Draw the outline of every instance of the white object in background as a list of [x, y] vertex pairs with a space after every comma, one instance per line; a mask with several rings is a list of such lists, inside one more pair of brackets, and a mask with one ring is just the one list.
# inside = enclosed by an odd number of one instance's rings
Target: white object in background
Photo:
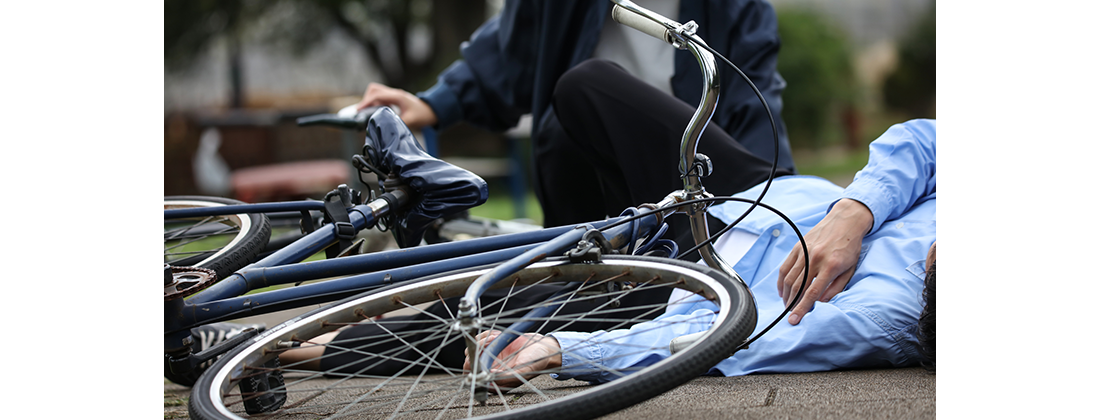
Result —
[[203, 195], [224, 196], [231, 194], [231, 172], [228, 165], [218, 152], [221, 144], [220, 132], [214, 128], [207, 128], [201, 135], [198, 148], [193, 159], [193, 169], [196, 186]]

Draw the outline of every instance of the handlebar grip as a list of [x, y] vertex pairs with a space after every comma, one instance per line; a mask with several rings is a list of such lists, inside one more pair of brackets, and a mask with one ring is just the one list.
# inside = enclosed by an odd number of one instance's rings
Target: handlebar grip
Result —
[[361, 131], [365, 131], [367, 121], [375, 112], [382, 108], [378, 106], [369, 107], [356, 111], [353, 105], [335, 114], [323, 114], [307, 116], [298, 118], [296, 122], [299, 127], [318, 125]]
[[655, 21], [626, 9], [617, 4], [613, 7], [612, 16], [615, 21], [619, 23], [630, 27], [668, 43], [672, 44], [672, 37], [669, 35], [668, 30], [664, 24]]
[[358, 121], [352, 118], [347, 118], [341, 117], [335, 114], [321, 114], [311, 116], [301, 117], [296, 120], [298, 126], [305, 126], [322, 125], [342, 128], [362, 130], [365, 126], [365, 121]]

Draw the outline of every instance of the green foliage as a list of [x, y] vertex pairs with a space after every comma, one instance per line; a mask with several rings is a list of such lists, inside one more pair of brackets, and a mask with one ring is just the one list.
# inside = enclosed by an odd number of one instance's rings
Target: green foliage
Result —
[[778, 70], [788, 84], [783, 96], [783, 117], [788, 129], [791, 145], [795, 147], [819, 147], [824, 145], [829, 137], [823, 133], [830, 127], [836, 127], [839, 114], [844, 107], [852, 106], [856, 95], [856, 88], [853, 70], [851, 48], [844, 34], [833, 26], [822, 16], [811, 11], [800, 9], [777, 9], [778, 29], [782, 43], [778, 58]]
[[491, 186], [488, 200], [483, 205], [470, 209], [470, 215], [491, 219], [510, 220], [521, 218], [530, 220], [537, 224], [541, 224], [543, 220], [543, 216], [541, 206], [536, 197], [533, 191], [528, 190], [524, 203], [525, 214], [518, 214], [516, 206], [511, 197], [506, 189]]
[[[485, 0], [165, 0], [165, 68], [171, 71], [186, 70], [193, 61], [218, 40], [230, 41], [231, 54], [237, 54], [246, 32], [265, 42], [293, 53], [301, 54], [322, 43], [330, 32], [336, 29], [358, 44], [383, 74], [383, 82], [391, 86], [415, 90], [430, 87], [439, 71], [459, 56], [459, 46], [485, 19], [486, 4]], [[413, 28], [428, 28], [431, 37], [426, 58], [410, 56]]]
[[192, 60], [219, 38], [226, 35], [237, 35], [244, 23], [263, 11], [268, 6], [268, 2], [261, 2], [238, 0], [164, 0], [164, 39], [165, 65], [168, 70], [182, 70], [189, 66]]
[[884, 81], [883, 92], [884, 102], [888, 107], [905, 113], [907, 118], [934, 117], [936, 57], [936, 39], [935, 8], [934, 4], [901, 41], [898, 54], [898, 68]]

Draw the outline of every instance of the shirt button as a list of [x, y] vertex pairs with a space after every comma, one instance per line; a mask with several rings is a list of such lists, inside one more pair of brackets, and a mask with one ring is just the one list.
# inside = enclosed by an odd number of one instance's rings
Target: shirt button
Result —
[[896, 224], [896, 228], [899, 229], [903, 228], [904, 224], [903, 222], [899, 222]]
[[775, 237], [779, 237], [781, 233], [779, 229], [774, 229], [772, 232], [772, 236]]

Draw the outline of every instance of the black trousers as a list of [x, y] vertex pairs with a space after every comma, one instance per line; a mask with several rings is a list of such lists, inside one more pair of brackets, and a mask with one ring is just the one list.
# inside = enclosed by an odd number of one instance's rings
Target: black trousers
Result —
[[[545, 226], [552, 226], [601, 220], [608, 216], [618, 216], [623, 209], [645, 203], [656, 203], [669, 193], [684, 188], [678, 168], [680, 140], [695, 108], [642, 82], [615, 65], [605, 61], [589, 60], [565, 73], [556, 85], [552, 111], [535, 138], [534, 150], [536, 191], [544, 209]], [[419, 314], [411, 316], [390, 318], [385, 330], [375, 325], [365, 324], [342, 330], [336, 339], [342, 347], [358, 347], [362, 352], [390, 354], [390, 358], [366, 357], [334, 347], [327, 348], [321, 369], [378, 374], [394, 374], [408, 365], [400, 360], [416, 360], [421, 353], [429, 354], [442, 345], [437, 361], [447, 367], [460, 368], [464, 360], [465, 343], [461, 340], [444, 343], [442, 337], [433, 338], [415, 331], [419, 321], [431, 321], [433, 315]], [[697, 151], [710, 157], [715, 165], [714, 174], [704, 179], [704, 188], [716, 195], [733, 195], [766, 180], [772, 163], [753, 155], [720, 128], [710, 125], [703, 134]], [[687, 217], [674, 216], [665, 220], [671, 225], [666, 237], [676, 241], [682, 251], [694, 245]], [[543, 286], [509, 298], [507, 310], [544, 301], [559, 289], [555, 287]], [[666, 302], [670, 291], [662, 288], [631, 293], [623, 305], [627, 307]], [[574, 331], [594, 331], [613, 327], [619, 323], [611, 318], [601, 322], [573, 323], [568, 329]], [[457, 298], [428, 307], [427, 312], [446, 319], [457, 310]], [[603, 302], [582, 302], [563, 308], [562, 314], [583, 312]], [[390, 333], [402, 335], [407, 342], [416, 343], [417, 350], [396, 348]], [[646, 311], [629, 311], [617, 315], [618, 319], [629, 319]], [[713, 233], [725, 225], [712, 217], [708, 223]], [[490, 301], [498, 292], [490, 291], [485, 301]], [[789, 171], [778, 169], [777, 175], [788, 175]], [[552, 323], [543, 332], [553, 330], [557, 325]]]
[[[465, 340], [453, 334], [445, 341], [443, 333], [422, 331], [425, 325], [439, 325], [438, 319], [450, 319], [457, 311], [459, 298], [451, 298], [429, 306], [424, 312], [415, 315], [385, 318], [383, 324], [361, 324], [341, 330], [321, 361], [321, 370], [327, 372], [332, 371], [355, 374], [390, 375], [404, 371], [409, 374], [418, 374], [423, 368], [406, 369], [409, 361], [422, 360], [422, 355], [429, 355], [439, 349], [435, 361], [448, 368], [462, 368], [464, 360]], [[621, 320], [652, 319], [662, 312], [651, 309], [655, 305], [667, 302], [671, 288], [661, 287], [644, 290], [640, 289], [619, 297], [622, 311], [600, 313], [599, 320], [556, 320], [540, 325], [539, 330], [527, 332], [545, 333], [555, 331], [568, 323], [568, 331], [594, 331], [629, 327], [630, 323], [624, 325]], [[521, 293], [502, 299], [508, 290], [491, 290], [482, 295], [482, 301], [489, 305], [481, 309], [482, 315], [510, 311], [506, 318], [519, 318], [525, 312], [515, 310], [548, 301], [561, 288], [556, 286], [534, 286]], [[608, 297], [592, 299], [578, 299], [560, 308], [559, 314], [584, 313], [607, 305]], [[396, 340], [397, 336], [416, 347], [412, 348]], [[497, 327], [503, 328], [511, 324], [501, 323]], [[625, 308], [646, 308], [629, 310]], [[345, 351], [350, 348], [356, 351]]]
[[[601, 60], [588, 60], [565, 73], [556, 86], [551, 110], [534, 140], [535, 190], [544, 211], [544, 224], [549, 227], [598, 220], [619, 215], [623, 209], [645, 203], [656, 203], [669, 193], [684, 188], [678, 167], [680, 140], [696, 108], [634, 77], [617, 65]], [[720, 127], [710, 123], [701, 136], [697, 151], [708, 156], [715, 165], [714, 173], [702, 181], [705, 189], [714, 195], [731, 195], [746, 190], [768, 178], [773, 163], [752, 154]], [[680, 214], [667, 219], [670, 228], [665, 237], [676, 241], [682, 252], [694, 245], [687, 218]], [[712, 217], [708, 223], [713, 233], [725, 225]], [[779, 167], [776, 176], [792, 173]]]

